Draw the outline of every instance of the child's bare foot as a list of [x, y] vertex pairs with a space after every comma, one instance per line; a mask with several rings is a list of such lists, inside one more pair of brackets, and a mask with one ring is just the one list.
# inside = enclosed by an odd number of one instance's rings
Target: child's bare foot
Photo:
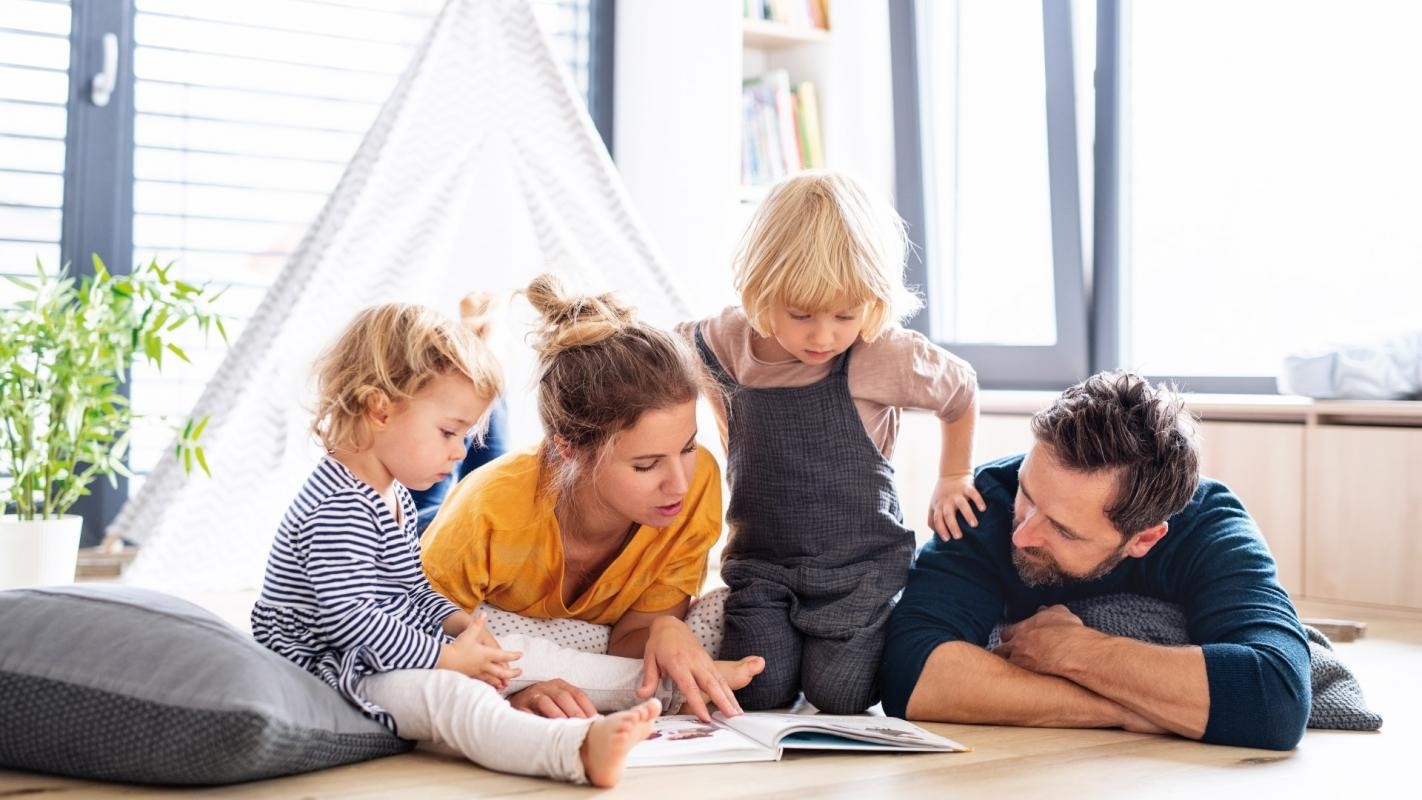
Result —
[[596, 720], [589, 728], [580, 750], [586, 777], [592, 785], [604, 788], [615, 786], [622, 776], [625, 758], [632, 747], [646, 738], [651, 730], [652, 722], [661, 712], [661, 702], [654, 698], [625, 711], [615, 713]]
[[748, 656], [737, 661], [715, 661], [714, 666], [720, 675], [733, 690], [742, 688], [749, 684], [753, 678], [765, 669], [765, 659], [759, 656]]
[[[748, 656], [737, 661], [714, 661], [713, 666], [731, 690], [737, 690], [749, 684], [753, 678], [765, 669], [765, 658], [758, 656]], [[715, 699], [702, 690], [699, 694], [703, 704], [708, 706], [715, 703]], [[725, 715], [732, 716], [742, 713], [739, 708], [720, 708], [718, 703], [718, 710]]]

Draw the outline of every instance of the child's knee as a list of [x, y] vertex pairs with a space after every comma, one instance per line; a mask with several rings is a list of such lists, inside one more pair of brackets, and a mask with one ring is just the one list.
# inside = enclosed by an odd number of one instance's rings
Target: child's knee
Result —
[[763, 710], [791, 705], [797, 697], [801, 687], [800, 663], [798, 642], [792, 633], [790, 638], [776, 643], [776, 647], [743, 647], [744, 652], [737, 652], [733, 655], [728, 651], [722, 654], [729, 658], [739, 658], [750, 655], [759, 655], [765, 659], [765, 667], [744, 689], [736, 691], [737, 700], [745, 710]]
[[760, 711], [791, 706], [796, 700], [800, 690], [800, 683], [798, 669], [794, 667], [772, 671], [767, 660], [767, 669], [753, 679], [747, 686], [735, 691], [737, 701], [746, 711]]
[[816, 664], [806, 663], [802, 671], [803, 688], [807, 701], [825, 714], [861, 714], [878, 701], [878, 670], [868, 666], [848, 674], [822, 663]]
[[877, 688], [872, 681], [858, 686], [839, 685], [831, 687], [815, 686], [812, 681], [807, 680], [804, 690], [806, 700], [819, 711], [826, 714], [843, 715], [861, 714], [874, 705], [878, 700]]
[[461, 702], [477, 702], [487, 695], [497, 693], [490, 685], [452, 670], [437, 669], [417, 671], [422, 674], [421, 695], [424, 702], [433, 710]]
[[759, 613], [726, 617], [720, 657], [727, 660], [738, 660], [747, 656], [756, 655], [766, 658], [768, 672], [775, 663], [777, 669], [783, 664], [790, 668], [798, 669], [801, 653], [801, 634], [795, 630], [786, 615], [763, 611]]
[[[878, 674], [883, 652], [883, 637], [876, 632], [846, 641], [834, 641], [807, 637], [804, 645], [801, 668], [804, 679], [806, 696], [816, 707], [829, 713], [858, 713], [877, 701]], [[844, 709], [854, 705], [859, 707], [830, 712], [820, 700], [837, 709]], [[819, 701], [811, 699], [811, 695], [818, 697]]]

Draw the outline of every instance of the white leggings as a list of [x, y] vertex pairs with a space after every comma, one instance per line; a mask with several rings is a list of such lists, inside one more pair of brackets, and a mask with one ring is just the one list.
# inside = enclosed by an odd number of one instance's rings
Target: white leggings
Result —
[[[502, 772], [586, 782], [579, 750], [592, 721], [585, 719], [547, 719], [513, 709], [499, 693], [485, 683], [450, 670], [399, 670], [366, 677], [360, 684], [359, 692], [392, 715], [399, 736], [453, 751], [482, 766]], [[605, 655], [611, 627], [574, 620], [548, 620], [527, 618], [488, 606], [480, 606], [488, 615], [488, 629], [505, 649], [519, 651], [524, 655], [514, 664], [524, 672], [503, 691], [504, 697], [543, 681], [559, 677], [583, 690], [599, 712], [622, 710], [641, 700], [634, 694], [642, 679], [643, 660]], [[686, 621], [713, 658], [719, 652], [726, 589], [705, 594], [691, 606]], [[682, 699], [670, 681], [663, 681], [655, 695], [667, 710], [674, 711]]]
[[[641, 684], [643, 660], [566, 650], [544, 639], [515, 634], [499, 637], [501, 647], [523, 653], [515, 665], [524, 671], [502, 694], [483, 682], [450, 670], [398, 670], [369, 676], [360, 683], [359, 692], [391, 714], [400, 737], [433, 744], [437, 749], [452, 750], [480, 765], [500, 771], [578, 781], [584, 780], [579, 752], [590, 720], [569, 727], [566, 720], [549, 720], [516, 710], [503, 698], [536, 683], [560, 677], [582, 688], [599, 712], [619, 711], [640, 702], [634, 691]], [[667, 680], [655, 694], [665, 708], [674, 708], [683, 698]]]
[[437, 750], [454, 751], [480, 766], [503, 772], [587, 783], [579, 750], [593, 721], [589, 719], [547, 719], [513, 709], [490, 685], [450, 670], [398, 670], [365, 677], [358, 686], [361, 694], [388, 711], [395, 721], [398, 736], [434, 745]]

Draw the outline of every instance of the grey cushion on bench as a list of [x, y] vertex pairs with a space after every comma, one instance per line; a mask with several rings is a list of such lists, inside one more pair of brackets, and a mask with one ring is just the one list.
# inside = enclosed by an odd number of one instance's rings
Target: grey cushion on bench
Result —
[[0, 766], [90, 779], [157, 784], [222, 784], [301, 772], [402, 752], [411, 746], [353, 708], [334, 690], [198, 606], [158, 592], [113, 584], [0, 591]]

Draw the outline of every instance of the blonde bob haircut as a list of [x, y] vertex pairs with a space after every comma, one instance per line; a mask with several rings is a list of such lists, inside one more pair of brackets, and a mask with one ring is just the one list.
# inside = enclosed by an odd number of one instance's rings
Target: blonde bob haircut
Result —
[[738, 248], [734, 264], [734, 282], [752, 329], [763, 336], [771, 336], [770, 316], [778, 308], [791, 308], [809, 313], [832, 312], [866, 305], [862, 339], [871, 341], [922, 307], [922, 300], [903, 283], [907, 240], [904, 223], [887, 201], [870, 195], [854, 179], [835, 171], [813, 170], [796, 174], [774, 186], [754, 217]]
[[[333, 345], [324, 351], [315, 364], [317, 398], [312, 431], [327, 451], [359, 452], [370, 445], [367, 413], [386, 404], [397, 404], [411, 399], [437, 375], [456, 375], [469, 379], [478, 394], [494, 399], [502, 389], [502, 370], [478, 332], [491, 302], [487, 295], [470, 294], [461, 304], [462, 324], [455, 323], [432, 309], [413, 304], [393, 303], [366, 308], [353, 319]], [[487, 426], [488, 411], [476, 424], [475, 435], [481, 438]]]

